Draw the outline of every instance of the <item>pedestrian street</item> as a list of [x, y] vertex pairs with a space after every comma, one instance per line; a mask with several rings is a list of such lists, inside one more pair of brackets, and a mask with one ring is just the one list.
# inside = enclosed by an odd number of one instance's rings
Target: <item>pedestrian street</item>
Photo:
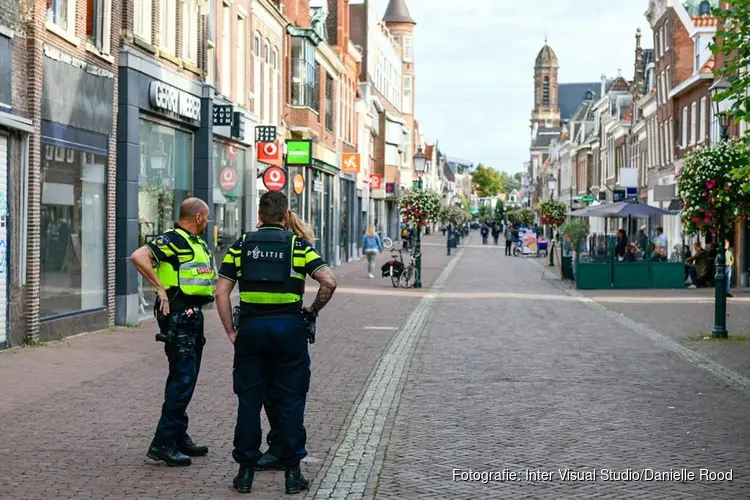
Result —
[[[306, 414], [308, 456], [301, 465], [312, 487], [299, 498], [447, 498], [747, 498], [750, 491], [750, 395], [745, 376], [618, 311], [620, 299], [602, 303], [567, 288], [543, 270], [545, 259], [506, 257], [500, 247], [485, 246], [475, 231], [448, 257], [440, 234], [423, 238], [423, 289], [394, 289], [386, 278], [368, 279], [364, 260], [345, 264], [335, 270], [340, 287], [318, 320], [317, 342], [311, 346], [312, 378]], [[206, 313], [206, 344], [200, 377], [189, 411], [191, 436], [210, 447], [207, 457], [195, 458], [190, 467], [170, 467], [150, 461], [145, 455], [159, 414], [166, 368], [160, 344], [155, 344], [153, 321], [136, 328], [104, 331], [32, 348], [13, 349], [0, 353], [0, 416], [5, 434], [1, 447], [5, 474], [0, 479], [0, 499], [163, 499], [284, 498], [284, 472], [258, 472], [250, 495], [241, 495], [230, 488], [237, 467], [230, 455], [238, 401], [232, 391], [231, 348], [213, 310]], [[640, 303], [638, 308], [668, 308], [666, 302]], [[378, 256], [378, 267], [389, 258], [387, 252]]]

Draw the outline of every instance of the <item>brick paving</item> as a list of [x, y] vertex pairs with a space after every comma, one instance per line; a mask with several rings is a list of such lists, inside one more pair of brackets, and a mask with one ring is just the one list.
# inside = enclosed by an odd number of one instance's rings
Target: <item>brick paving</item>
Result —
[[[189, 410], [191, 436], [210, 446], [209, 457], [196, 459], [190, 468], [171, 468], [150, 462], [144, 455], [157, 422], [167, 367], [161, 345], [154, 342], [154, 321], [137, 328], [95, 333], [42, 347], [14, 349], [0, 353], [0, 426], [4, 434], [0, 449], [4, 471], [0, 479], [0, 499], [91, 499], [149, 498], [211, 499], [241, 497], [229, 488], [237, 468], [230, 456], [237, 400], [231, 389], [231, 348], [214, 312], [206, 313], [208, 341], [196, 393]], [[311, 347], [313, 374], [306, 418], [309, 456], [303, 468], [313, 478], [336, 441], [367, 379], [390, 340], [423, 295], [417, 290], [393, 290], [389, 279], [368, 280], [364, 261], [344, 264], [334, 270], [339, 280], [339, 291], [319, 319], [317, 343]], [[257, 476], [252, 498], [282, 498], [283, 494], [283, 473], [263, 473]], [[434, 281], [450, 258], [439, 252], [428, 252], [424, 259], [424, 286]], [[367, 326], [391, 327], [395, 329], [363, 329]], [[387, 255], [380, 255], [379, 264], [388, 259]]]
[[[364, 261], [345, 264], [336, 269], [340, 285], [335, 299], [320, 317], [318, 341], [311, 349], [313, 377], [307, 415], [309, 457], [303, 467], [314, 482], [309, 498], [653, 498], [748, 498], [750, 494], [750, 426], [746, 425], [750, 398], [636, 329], [584, 303], [545, 278], [532, 260], [502, 257], [503, 248], [482, 248], [475, 233], [462, 246], [461, 256], [445, 257], [442, 235], [425, 237], [424, 290], [394, 290], [387, 279], [367, 280]], [[0, 485], [0, 499], [241, 498], [229, 488], [236, 469], [230, 454], [237, 398], [231, 393], [231, 349], [213, 312], [208, 312], [205, 360], [191, 411], [191, 435], [212, 447], [210, 454], [187, 468], [170, 468], [150, 462], [144, 454], [157, 420], [167, 367], [160, 346], [153, 341], [154, 325], [97, 333], [38, 348], [0, 352], [0, 425], [5, 433], [0, 447], [4, 465]], [[733, 470], [733, 482], [617, 481], [562, 481], [557, 469], [576, 471], [690, 469]], [[596, 299], [607, 308], [636, 305], [644, 309], [639, 318], [658, 317], [670, 298], [624, 301], [613, 295]], [[283, 473], [259, 473], [251, 498], [283, 498]], [[453, 481], [453, 468], [502, 474], [521, 473], [520, 480], [480, 482]], [[553, 472], [551, 479], [527, 481], [525, 469]]]
[[[379, 444], [385, 455], [376, 484], [376, 498], [705, 498], [747, 498], [750, 493], [750, 426], [746, 425], [750, 399], [638, 333], [611, 320], [543, 280], [539, 268], [527, 259], [506, 258], [494, 251], [468, 247], [446, 286], [445, 293], [465, 292], [464, 298], [438, 298], [412, 358], [398, 406], [391, 416], [392, 431]], [[686, 468], [698, 475], [700, 467], [715, 471], [733, 470], [733, 481], [604, 481], [601, 470], [639, 471], [645, 467], [658, 471]], [[455, 468], [482, 472], [519, 473], [519, 480], [481, 482], [453, 481]], [[598, 471], [597, 481], [562, 481], [557, 470]], [[525, 470], [554, 472], [550, 480], [526, 481]], [[491, 292], [516, 292], [498, 301]]]

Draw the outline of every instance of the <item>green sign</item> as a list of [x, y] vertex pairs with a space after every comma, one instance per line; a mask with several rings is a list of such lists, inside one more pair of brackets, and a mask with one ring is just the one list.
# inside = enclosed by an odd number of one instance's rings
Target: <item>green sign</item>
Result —
[[581, 198], [581, 202], [586, 203], [590, 203], [594, 201], [595, 201], [595, 197], [590, 195], [586, 195], [582, 197]]
[[285, 142], [287, 147], [286, 160], [286, 165], [290, 165], [305, 166], [310, 165], [312, 158], [312, 141], [308, 140], [289, 140]]

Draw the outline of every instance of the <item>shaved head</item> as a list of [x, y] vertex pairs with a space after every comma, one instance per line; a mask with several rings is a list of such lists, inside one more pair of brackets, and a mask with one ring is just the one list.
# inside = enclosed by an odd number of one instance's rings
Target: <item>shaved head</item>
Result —
[[209, 210], [208, 205], [202, 200], [198, 198], [194, 197], [190, 197], [185, 199], [180, 206], [179, 215], [179, 219], [182, 220], [194, 218], [194, 217], [202, 212]]

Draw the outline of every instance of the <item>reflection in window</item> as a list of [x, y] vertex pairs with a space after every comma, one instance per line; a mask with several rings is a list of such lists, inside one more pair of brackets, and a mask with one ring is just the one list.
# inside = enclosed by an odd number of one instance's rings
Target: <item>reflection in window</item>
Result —
[[[174, 225], [178, 216], [180, 204], [192, 194], [193, 166], [193, 134], [145, 120], [140, 120], [140, 165], [138, 206], [139, 210], [139, 246], [154, 239]], [[155, 296], [152, 286], [147, 283], [139, 288], [141, 314], [149, 314], [153, 305]], [[139, 275], [139, 285], [143, 283]]]
[[214, 206], [214, 258], [218, 268], [228, 249], [245, 230], [244, 225], [244, 185], [245, 181], [244, 172], [247, 151], [224, 143], [214, 142], [213, 148], [214, 170], [213, 200]]
[[105, 307], [106, 301], [106, 156], [48, 144], [44, 144], [42, 157], [41, 244], [40, 267], [40, 314], [41, 318]]

